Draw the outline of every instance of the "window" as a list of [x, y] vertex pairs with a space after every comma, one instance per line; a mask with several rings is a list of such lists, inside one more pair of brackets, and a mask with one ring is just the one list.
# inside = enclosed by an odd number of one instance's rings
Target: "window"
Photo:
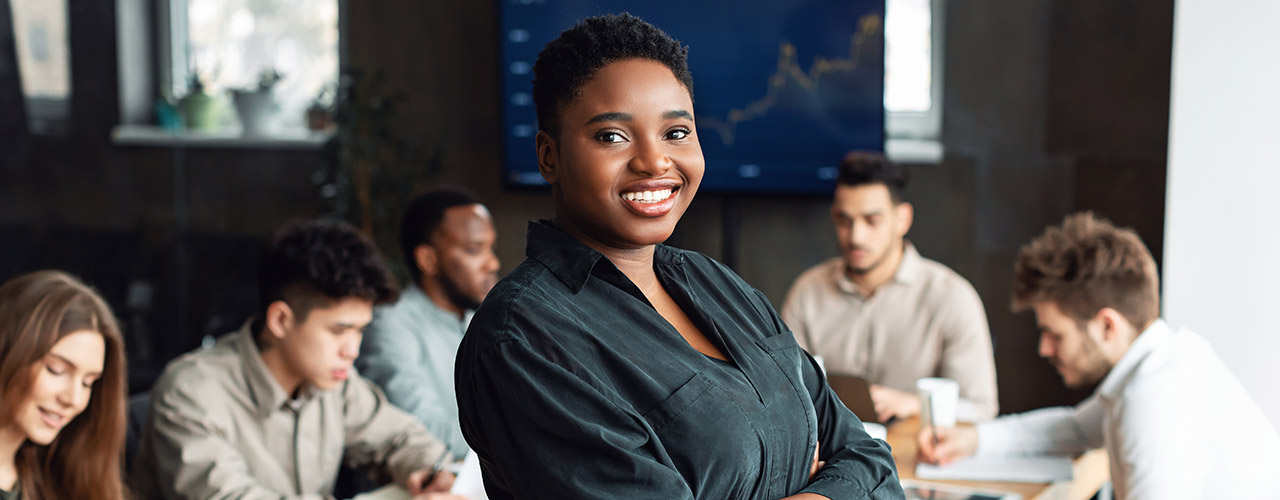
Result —
[[942, 18], [943, 0], [888, 0], [886, 4], [886, 82], [885, 99], [887, 136], [891, 140], [895, 139], [938, 140], [941, 120]]
[[71, 91], [67, 4], [65, 0], [10, 0], [15, 42], [22, 90], [25, 97], [28, 127], [34, 134], [57, 134], [65, 131], [67, 121]]
[[168, 42], [161, 57], [169, 66], [162, 73], [161, 91], [176, 98], [188, 94], [193, 77], [198, 78], [210, 94], [224, 95], [232, 89], [254, 89], [264, 72], [273, 70], [283, 77], [274, 88], [283, 126], [302, 128], [305, 108], [326, 90], [336, 87], [338, 75], [339, 39], [338, 0], [169, 0], [167, 12], [160, 17], [168, 21]]

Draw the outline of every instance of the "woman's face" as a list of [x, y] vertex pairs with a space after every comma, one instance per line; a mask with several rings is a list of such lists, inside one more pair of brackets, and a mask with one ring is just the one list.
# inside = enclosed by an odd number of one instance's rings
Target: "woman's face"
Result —
[[691, 95], [663, 63], [646, 59], [628, 59], [605, 65], [582, 88], [579, 96], [560, 110], [560, 136], [554, 140], [545, 132], [538, 133], [539, 162], [544, 178], [556, 187], [557, 216], [563, 227], [591, 245], [630, 250], [666, 241], [694, 197], [706, 167], [696, 133]]
[[17, 406], [14, 422], [22, 436], [38, 445], [49, 445], [66, 425], [83, 411], [88, 405], [95, 381], [102, 375], [105, 357], [105, 344], [101, 334], [92, 330], [80, 330], [67, 335], [57, 342], [47, 354], [31, 368], [34, 376], [30, 392]]

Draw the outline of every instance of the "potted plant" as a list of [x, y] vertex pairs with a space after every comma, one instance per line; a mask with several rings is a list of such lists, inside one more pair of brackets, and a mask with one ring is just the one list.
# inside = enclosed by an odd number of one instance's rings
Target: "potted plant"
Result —
[[242, 134], [247, 135], [262, 135], [275, 131], [275, 118], [280, 108], [274, 92], [274, 87], [284, 77], [273, 68], [267, 68], [260, 73], [256, 87], [249, 89], [232, 89], [231, 93], [236, 111], [242, 126]]
[[217, 99], [213, 96], [206, 92], [203, 80], [197, 68], [192, 68], [189, 74], [189, 93], [179, 101], [179, 107], [183, 115], [186, 126], [194, 130], [211, 130], [217, 127], [219, 116]]

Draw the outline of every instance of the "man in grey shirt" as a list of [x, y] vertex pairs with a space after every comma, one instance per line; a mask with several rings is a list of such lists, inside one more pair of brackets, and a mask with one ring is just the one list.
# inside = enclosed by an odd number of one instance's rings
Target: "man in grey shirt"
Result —
[[458, 406], [454, 386], [454, 369], [457, 350], [474, 310], [497, 281], [499, 261], [494, 252], [496, 234], [489, 210], [470, 194], [454, 189], [440, 189], [419, 196], [406, 211], [401, 232], [401, 247], [405, 262], [415, 278], [405, 289], [398, 302], [375, 308], [374, 319], [357, 364], [363, 374], [383, 388], [392, 403], [416, 416], [430, 431], [448, 444], [456, 458], [462, 459], [468, 450], [459, 425]]
[[841, 164], [831, 212], [842, 254], [805, 271], [790, 288], [781, 312], [782, 318], [792, 330], [799, 344], [813, 355], [822, 357], [828, 372], [863, 376], [871, 385], [871, 394], [881, 421], [918, 415], [920, 407], [914, 384], [923, 377], [946, 377], [958, 381], [960, 401], [958, 417], [969, 422], [993, 418], [998, 410], [996, 376], [989, 329], [981, 300], [968, 281], [942, 264], [922, 257], [904, 237], [912, 225], [913, 206], [902, 199], [909, 172], [876, 153], [850, 153]]
[[440, 469], [447, 451], [416, 419], [391, 405], [376, 387], [359, 376], [352, 367], [374, 304], [392, 300], [397, 292], [372, 243], [348, 224], [310, 220], [284, 226], [272, 238], [260, 264], [259, 281], [261, 312], [241, 329], [222, 337], [214, 347], [188, 354], [170, 363], [152, 391], [150, 416], [133, 470], [132, 482], [139, 499], [330, 499], [341, 459], [354, 466], [376, 466], [420, 498], [446, 499], [454, 476]]

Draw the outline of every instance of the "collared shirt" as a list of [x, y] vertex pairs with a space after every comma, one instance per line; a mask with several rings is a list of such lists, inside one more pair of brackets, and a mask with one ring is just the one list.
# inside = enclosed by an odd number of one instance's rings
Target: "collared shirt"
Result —
[[327, 391], [303, 389], [298, 397], [291, 400], [264, 364], [248, 324], [239, 331], [224, 336], [210, 349], [192, 352], [170, 363], [152, 391], [150, 415], [136, 459], [133, 481], [140, 499], [329, 499], [343, 455], [352, 466], [378, 465], [386, 469], [399, 484], [412, 472], [432, 467], [445, 450], [414, 417], [392, 406], [378, 388], [355, 373], [337, 389]]
[[1276, 498], [1280, 492], [1280, 439], [1276, 430], [1205, 339], [1187, 329], [1174, 329], [1159, 319], [1138, 336], [1118, 363], [1112, 368], [1092, 396], [1074, 408], [1049, 408], [1000, 418], [978, 425], [979, 445], [976, 455], [1075, 454], [1101, 446], [1107, 447], [1115, 495], [1118, 500], [1166, 500]]
[[21, 500], [22, 498], [21, 490], [19, 485], [15, 485], [13, 491], [0, 490], [0, 500]]
[[862, 295], [845, 273], [843, 259], [837, 256], [800, 274], [788, 293], [781, 314], [802, 348], [824, 360], [825, 367], [829, 372], [861, 376], [872, 383], [915, 394], [917, 379], [928, 377], [946, 377], [958, 381], [961, 399], [957, 414], [961, 421], [978, 421], [992, 419], [998, 412], [996, 376], [990, 333], [982, 303], [973, 287], [961, 276], [940, 263], [922, 257], [909, 242], [904, 245], [903, 256], [892, 280], [881, 286], [869, 297]]
[[[460, 348], [457, 363], [458, 394], [462, 431], [481, 460], [486, 491], [491, 499], [532, 498], [774, 499], [802, 492], [818, 493], [833, 499], [902, 498], [889, 446], [867, 435], [855, 416], [836, 399], [811, 358], [801, 351], [764, 296], [726, 268], [703, 255], [658, 244], [654, 257], [654, 273], [674, 300], [731, 361], [721, 362], [696, 351], [654, 308], [639, 289], [606, 258], [547, 220], [530, 223], [525, 261], [497, 285], [478, 310]], [[826, 466], [810, 481], [809, 472], [817, 443]]]
[[374, 318], [361, 346], [361, 353], [356, 363], [363, 375], [383, 388], [390, 402], [417, 417], [432, 435], [447, 443], [457, 459], [465, 458], [468, 448], [459, 426], [454, 383], [454, 364], [458, 348], [473, 311], [466, 311], [462, 317], [442, 309], [429, 299], [417, 285], [411, 284], [404, 288], [398, 301], [375, 309]]

